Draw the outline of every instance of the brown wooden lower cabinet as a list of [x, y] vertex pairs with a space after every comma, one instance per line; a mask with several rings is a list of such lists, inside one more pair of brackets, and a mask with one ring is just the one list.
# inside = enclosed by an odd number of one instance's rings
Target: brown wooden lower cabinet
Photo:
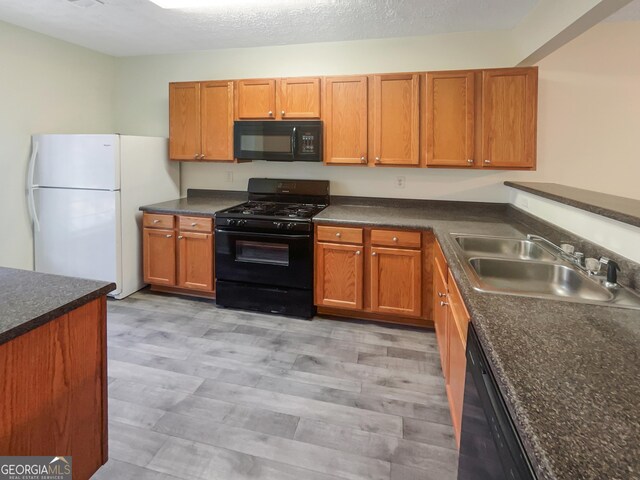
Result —
[[468, 326], [470, 319], [456, 283], [449, 270], [439, 245], [436, 244], [434, 259], [434, 320], [446, 389], [456, 441], [459, 447], [464, 395], [464, 390], [466, 371], [466, 341]]
[[337, 225], [320, 225], [316, 227], [315, 260], [315, 303], [320, 314], [363, 318], [419, 326], [431, 326], [431, 250], [433, 243], [432, 232], [426, 232], [356, 227]]
[[102, 297], [86, 304], [0, 346], [0, 453], [7, 456], [72, 456], [73, 480], [88, 480], [108, 458], [107, 423], [106, 317], [106, 298]]
[[448, 331], [447, 333], [448, 321], [447, 288], [447, 272], [443, 272], [438, 264], [435, 264], [433, 273], [434, 281], [434, 299], [433, 316], [436, 336], [441, 358], [441, 363], [444, 377], [447, 378], [449, 365], [448, 358]]
[[348, 309], [361, 309], [363, 304], [363, 245], [346, 245], [317, 242], [316, 247], [316, 259], [315, 263], [316, 279], [315, 293], [316, 297], [316, 304]]
[[[144, 280], [151, 285], [153, 289], [197, 296], [212, 297], [215, 291], [214, 245], [213, 223], [211, 218], [187, 216], [177, 216], [162, 214], [145, 214], [143, 220], [144, 225], [143, 260]], [[154, 228], [154, 225], [175, 225], [175, 228]]]
[[421, 307], [421, 296], [422, 254], [420, 250], [372, 247], [371, 252], [371, 310], [375, 312], [413, 316], [420, 316], [422, 312]]
[[155, 285], [175, 285], [176, 281], [176, 249], [175, 232], [172, 230], [144, 228], [143, 233], [143, 248], [144, 278], [145, 282]]
[[178, 286], [182, 288], [210, 291], [213, 291], [213, 283], [214, 279], [213, 268], [213, 234], [198, 233], [192, 232], [181, 232], [178, 236]]

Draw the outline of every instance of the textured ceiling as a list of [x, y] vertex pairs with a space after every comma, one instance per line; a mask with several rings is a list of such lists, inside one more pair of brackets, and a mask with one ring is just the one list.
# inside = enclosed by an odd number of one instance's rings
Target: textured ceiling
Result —
[[180, 10], [165, 10], [146, 0], [101, 0], [104, 4], [86, 8], [77, 7], [65, 0], [0, 0], [0, 19], [33, 30], [99, 51], [118, 56], [171, 53], [222, 48], [276, 45], [375, 38], [399, 37], [454, 32], [511, 29], [537, 4], [537, 0], [220, 0], [220, 6], [204, 9]]

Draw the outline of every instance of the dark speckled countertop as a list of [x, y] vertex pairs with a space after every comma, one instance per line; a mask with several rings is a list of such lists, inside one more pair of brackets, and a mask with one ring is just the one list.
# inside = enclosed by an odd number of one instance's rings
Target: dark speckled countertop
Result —
[[58, 317], [114, 290], [116, 286], [112, 283], [95, 281], [0, 267], [0, 344], [5, 343]]
[[505, 185], [577, 208], [635, 226], [640, 227], [640, 200], [622, 197], [553, 183], [531, 182], [516, 182], [506, 181]]
[[638, 370], [640, 355], [640, 311], [479, 292], [473, 289], [455, 252], [450, 233], [461, 233], [523, 237], [528, 233], [538, 233], [526, 222], [527, 216], [513, 217], [505, 206], [485, 204], [452, 204], [448, 202], [384, 202], [385, 206], [366, 206], [361, 199], [354, 202], [344, 199], [333, 203], [314, 218], [314, 222], [395, 227], [433, 230], [441, 245], [503, 394], [540, 479], [625, 479], [640, 478], [640, 377]]
[[140, 210], [152, 213], [159, 213], [203, 216], [214, 217], [216, 212], [226, 209], [244, 202], [247, 200], [247, 192], [204, 190], [189, 189], [186, 197], [151, 205], [141, 206]]
[[[552, 240], [569, 237], [568, 233], [537, 221], [504, 204], [497, 204], [332, 197], [331, 205], [314, 218], [315, 223], [326, 224], [334, 223], [432, 230], [438, 239], [462, 294], [481, 342], [529, 455], [533, 462], [539, 479], [571, 480], [578, 479], [640, 479], [640, 376], [638, 369], [640, 354], [640, 311], [532, 298], [482, 293], [473, 289], [455, 252], [450, 233], [520, 236], [530, 233], [543, 234]], [[231, 197], [220, 191], [208, 199], [189, 198], [141, 208], [148, 211], [214, 216], [214, 212], [241, 202], [245, 198]], [[620, 262], [624, 270], [636, 269], [626, 276], [633, 282], [638, 276], [638, 265], [597, 249]], [[586, 244], [580, 248], [589, 255]]]

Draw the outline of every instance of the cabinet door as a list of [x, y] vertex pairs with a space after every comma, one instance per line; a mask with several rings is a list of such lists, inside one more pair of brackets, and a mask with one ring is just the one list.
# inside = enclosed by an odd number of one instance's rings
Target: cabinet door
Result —
[[316, 243], [316, 265], [315, 269], [316, 275], [315, 295], [317, 305], [361, 310], [363, 305], [363, 247], [356, 245], [346, 245], [323, 243]]
[[350, 77], [329, 77], [325, 79], [323, 96], [325, 104], [323, 110], [325, 145], [325, 164], [367, 164], [368, 123], [367, 90], [367, 76]]
[[213, 235], [209, 234], [190, 232], [180, 232], [178, 237], [179, 253], [178, 267], [179, 272], [178, 279], [178, 286], [182, 288], [201, 290], [208, 291], [213, 291]]
[[201, 118], [202, 148], [203, 160], [219, 160], [228, 161], [233, 160], [233, 81], [217, 81], [215, 82], [202, 82], [201, 87]]
[[448, 282], [448, 310], [447, 314], [449, 343], [448, 348], [449, 362], [446, 386], [454, 429], [459, 446], [464, 396], [464, 391], [466, 372], [466, 343], [469, 318], [455, 281], [449, 271]]
[[144, 228], [143, 235], [143, 253], [144, 281], [150, 284], [175, 286], [176, 282], [176, 252], [175, 235], [173, 230]]
[[196, 82], [187, 82], [183, 83], [170, 83], [169, 88], [169, 119], [170, 141], [169, 155], [172, 160], [197, 160], [201, 152], [201, 139], [200, 84]]
[[471, 71], [462, 71], [458, 72], [435, 72], [426, 74], [427, 97], [426, 102], [426, 166], [473, 167], [476, 163], [474, 151], [475, 133], [475, 73]]
[[237, 80], [237, 114], [239, 119], [268, 119], [275, 118], [276, 105], [275, 84], [275, 80], [271, 79], [261, 79], [257, 80]]
[[483, 122], [482, 135], [483, 167], [512, 168], [531, 168], [535, 166], [536, 152], [537, 98], [537, 68], [515, 68], [507, 69], [488, 70], [483, 72]]
[[459, 446], [464, 396], [464, 387], [466, 372], [466, 343], [460, 336], [450, 311], [449, 320], [449, 368], [446, 386], [454, 431]]
[[279, 81], [279, 103], [280, 117], [283, 119], [305, 119], [320, 118], [320, 78], [284, 78]]
[[374, 147], [375, 165], [419, 165], [419, 74], [398, 74], [396, 75], [377, 75], [373, 77], [373, 127], [372, 131]]
[[421, 316], [421, 298], [422, 294], [421, 283], [422, 266], [421, 261], [421, 251], [417, 250], [371, 247], [371, 307], [374, 312], [398, 314], [406, 316]]
[[445, 276], [436, 263], [433, 270], [434, 302], [434, 306], [433, 313], [436, 336], [440, 353], [442, 369], [444, 378], [448, 379], [448, 363], [449, 365], [447, 333], [448, 323], [447, 286], [445, 282]]

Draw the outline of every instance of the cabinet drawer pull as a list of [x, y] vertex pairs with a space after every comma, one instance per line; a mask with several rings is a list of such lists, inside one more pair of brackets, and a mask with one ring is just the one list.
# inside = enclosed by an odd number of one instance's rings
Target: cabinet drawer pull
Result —
[[445, 294], [440, 292], [436, 293], [439, 295], [437, 296], [441, 298], [446, 296], [445, 295]]
[[192, 228], [193, 227], [197, 226], [197, 223], [195, 222], [193, 223], [191, 223]]
[[485, 159], [484, 162], [486, 164], [490, 164], [491, 162], [491, 160], [487, 159]]
[[154, 218], [153, 223], [156, 224], [160, 223], [160, 220], [159, 219], [155, 219]]
[[366, 158], [365, 156], [361, 156], [360, 159], [361, 163], [364, 163], [362, 164], [366, 163]]
[[338, 232], [334, 235], [336, 235], [336, 237], [340, 238], [341, 237], [341, 233], [339, 232]]
[[381, 164], [381, 158], [379, 157], [375, 157], [375, 163], [379, 164], [380, 162]]
[[377, 256], [377, 253], [376, 252], [372, 252], [372, 256]]
[[176, 238], [181, 239], [183, 239], [183, 237], [184, 236], [180, 235]]
[[285, 112], [283, 109], [281, 112], [281, 116], [285, 117], [283, 116], [285, 116]]
[[473, 159], [468, 159], [467, 162], [469, 165], [473, 165], [474, 161]]
[[170, 234], [166, 234], [165, 236], [166, 238], [170, 238], [173, 236]]
[[395, 237], [395, 236], [391, 239], [395, 242], [399, 241], [398, 240], [398, 237]]
[[199, 154], [195, 154], [194, 157], [195, 160], [198, 160], [199, 158]]
[[271, 111], [269, 111], [268, 114], [270, 117], [273, 116], [273, 112]]
[[361, 251], [359, 250], [354, 253], [357, 255], [361, 255]]
[[442, 307], [449, 305], [447, 302], [441, 301], [440, 304]]

